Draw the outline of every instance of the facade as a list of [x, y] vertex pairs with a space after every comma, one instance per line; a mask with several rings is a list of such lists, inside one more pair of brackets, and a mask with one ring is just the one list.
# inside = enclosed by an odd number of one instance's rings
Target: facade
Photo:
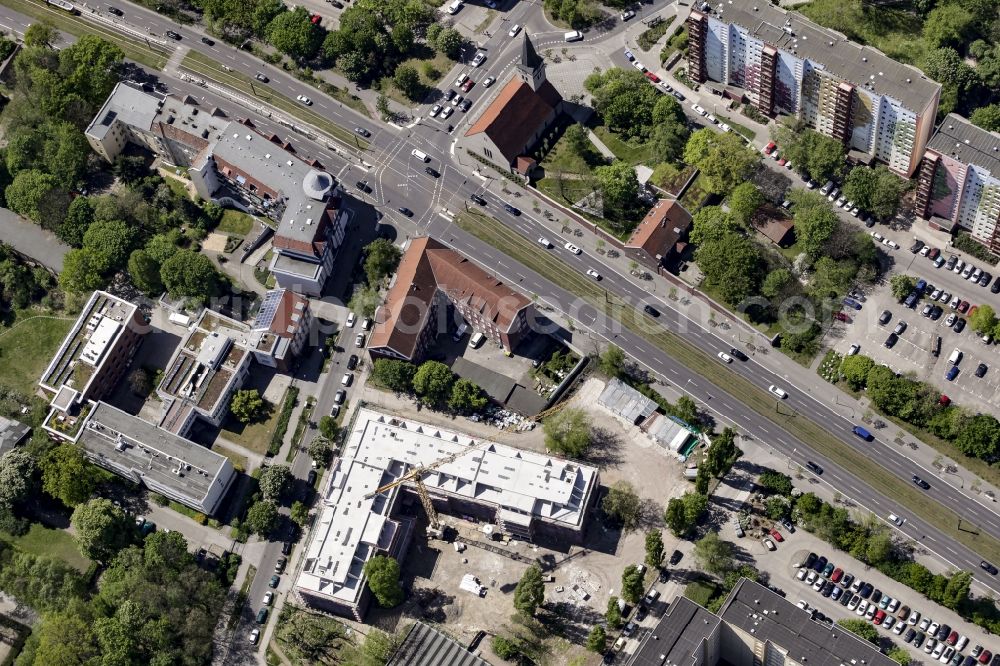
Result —
[[799, 14], [757, 0], [731, 0], [712, 7], [706, 2], [691, 11], [686, 23], [689, 36], [688, 61], [689, 76], [700, 83], [717, 82], [725, 91], [736, 91], [765, 115], [792, 114], [820, 133], [843, 142], [850, 152], [884, 162], [896, 173], [908, 178], [917, 168], [933, 129], [941, 87], [914, 67], [895, 62], [876, 49], [851, 42], [844, 35], [815, 24]]
[[929, 221], [931, 227], [951, 232], [957, 227], [969, 231], [974, 238], [994, 252], [1000, 252], [1000, 135], [977, 127], [961, 116], [949, 113], [927, 145], [919, 173], [915, 204], [917, 216]]
[[77, 320], [38, 382], [41, 388], [52, 397], [53, 404], [64, 411], [90, 400], [100, 399], [108, 393], [124, 375], [143, 336], [148, 330], [148, 325], [137, 306], [104, 291], [94, 291]]
[[544, 62], [537, 54], [526, 32], [523, 36], [521, 54], [514, 71], [500, 92], [466, 132], [463, 143], [464, 147], [475, 155], [492, 163], [501, 171], [518, 173], [527, 177], [536, 164], [527, 154], [553, 124], [563, 107], [563, 100], [557, 90], [547, 81]]
[[668, 611], [653, 630], [647, 634], [628, 663], [632, 666], [717, 666], [721, 661], [730, 666], [757, 666], [761, 664], [782, 664], [786, 666], [843, 666], [847, 664], [871, 666], [893, 666], [895, 662], [879, 651], [878, 647], [837, 626], [818, 622], [811, 613], [801, 609], [762, 585], [744, 578], [732, 590], [716, 616], [685, 597], [678, 597], [671, 601]]
[[449, 304], [474, 329], [510, 353], [530, 332], [529, 320], [533, 319], [533, 306], [526, 297], [510, 288], [462, 255], [429, 237], [420, 237], [412, 240], [404, 253], [385, 302], [376, 313], [375, 326], [368, 344], [368, 351], [371, 356], [416, 361], [420, 360], [437, 335], [449, 329], [447, 313]]
[[182, 98], [146, 92], [127, 83], [118, 84], [85, 133], [93, 150], [111, 162], [131, 143], [147, 149], [174, 164], [188, 168], [188, 174], [199, 197], [245, 210], [272, 220], [278, 228], [273, 239], [274, 256], [270, 268], [279, 286], [307, 295], [319, 295], [333, 265], [334, 258], [346, 235], [347, 212], [340, 210], [341, 191], [332, 175], [317, 161], [300, 159], [291, 145], [276, 136], [263, 134], [248, 120], [232, 121], [216, 109], [204, 110], [193, 97]]
[[400, 559], [404, 557], [414, 529], [414, 518], [397, 514], [401, 496], [412, 487], [405, 483], [377, 494], [372, 492], [417, 467], [424, 467], [457, 453], [456, 458], [429, 471], [422, 478], [436, 511], [494, 525], [498, 530], [521, 539], [580, 544], [585, 532], [586, 518], [596, 499], [599, 481], [596, 468], [473, 438], [423, 423], [404, 420], [362, 406], [349, 424], [343, 455], [336, 460], [305, 547], [294, 588], [297, 595], [312, 608], [362, 621], [371, 598], [363, 571], [366, 562], [380, 552]]
[[657, 271], [662, 267], [669, 269], [674, 268], [679, 260], [685, 246], [685, 242], [692, 223], [691, 216], [678, 201], [660, 199], [647, 213], [637, 226], [625, 244], [625, 252], [628, 256], [649, 269]]

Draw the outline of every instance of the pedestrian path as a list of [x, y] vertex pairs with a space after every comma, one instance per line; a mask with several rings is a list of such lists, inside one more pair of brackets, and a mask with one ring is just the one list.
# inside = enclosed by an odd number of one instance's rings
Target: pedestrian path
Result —
[[587, 132], [589, 140], [594, 146], [604, 157], [610, 161], [615, 160], [615, 155], [599, 138], [592, 130], [588, 129]]

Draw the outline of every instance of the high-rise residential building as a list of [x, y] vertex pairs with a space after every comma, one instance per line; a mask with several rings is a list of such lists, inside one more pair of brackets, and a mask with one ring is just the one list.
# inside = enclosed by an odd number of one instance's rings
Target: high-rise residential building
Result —
[[1000, 252], [1000, 135], [977, 127], [961, 116], [949, 114], [928, 143], [919, 172], [914, 211], [933, 228], [953, 232], [956, 227], [968, 230], [973, 238], [995, 252]]
[[726, 0], [713, 4], [703, 2], [691, 11], [686, 23], [689, 36], [688, 75], [693, 80], [718, 89], [720, 93], [746, 99], [762, 113], [771, 117], [781, 114], [796, 116], [821, 134], [840, 140], [858, 161], [880, 160], [896, 173], [907, 178], [916, 171], [933, 130], [941, 86], [913, 67], [895, 61], [876, 49], [849, 41], [843, 34], [820, 26], [800, 15], [760, 0]]

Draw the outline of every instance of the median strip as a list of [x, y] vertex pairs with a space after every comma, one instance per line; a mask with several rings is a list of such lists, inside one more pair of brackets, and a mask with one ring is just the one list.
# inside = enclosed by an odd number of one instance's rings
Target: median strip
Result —
[[156, 70], [162, 70], [168, 60], [168, 52], [164, 49], [145, 43], [141, 40], [124, 36], [115, 30], [70, 14], [64, 11], [33, 0], [0, 0], [1, 4], [37, 20], [46, 22], [60, 30], [78, 37], [87, 34], [92, 34], [116, 45], [124, 52], [126, 58]]
[[363, 150], [368, 148], [368, 142], [297, 101], [278, 93], [262, 82], [256, 82], [248, 76], [231, 70], [220, 63], [201, 53], [191, 50], [183, 59], [181, 66], [232, 89], [243, 93], [255, 100], [279, 109], [337, 139], [348, 146]]
[[456, 222], [460, 228], [498, 249], [562, 288], [587, 301], [606, 316], [616, 319], [632, 332], [702, 376], [719, 390], [724, 391], [803, 442], [824, 457], [853, 474], [886, 496], [894, 499], [913, 513], [980, 555], [992, 561], [1000, 561], [1000, 541], [982, 531], [958, 530], [961, 516], [926, 495], [834, 436], [825, 427], [795, 413], [780, 413], [777, 402], [760, 389], [675, 333], [659, 326], [652, 330], [649, 318], [642, 314], [637, 305], [628, 303], [607, 291], [530, 240], [510, 229], [501, 222], [476, 211], [456, 215]]

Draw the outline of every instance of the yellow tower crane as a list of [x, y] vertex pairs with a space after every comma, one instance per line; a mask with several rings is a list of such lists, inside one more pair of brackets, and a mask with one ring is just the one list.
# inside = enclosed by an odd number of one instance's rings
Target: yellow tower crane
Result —
[[441, 532], [441, 526], [437, 512], [434, 508], [426, 487], [421, 477], [441, 466], [452, 462], [460, 457], [480, 450], [490, 445], [489, 441], [482, 441], [475, 445], [449, 455], [426, 465], [416, 467], [394, 480], [382, 486], [365, 496], [365, 499], [369, 499], [377, 495], [410, 481], [414, 482], [420, 500], [428, 519], [430, 526], [429, 531], [440, 536]]

